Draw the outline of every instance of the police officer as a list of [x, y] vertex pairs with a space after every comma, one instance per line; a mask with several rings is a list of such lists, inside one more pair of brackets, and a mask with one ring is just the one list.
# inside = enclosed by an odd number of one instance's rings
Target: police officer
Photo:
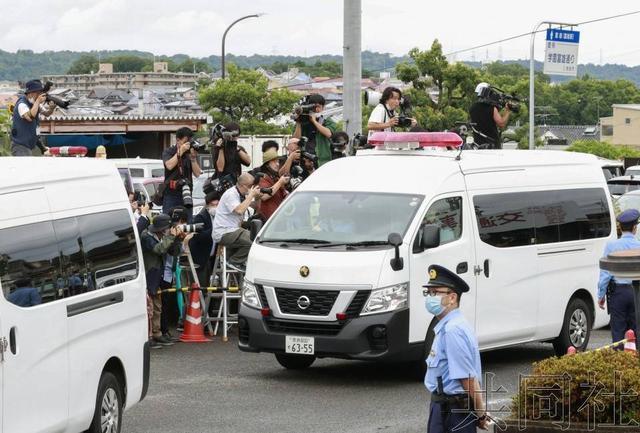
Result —
[[480, 384], [481, 376], [481, 363], [477, 341], [471, 327], [459, 310], [461, 294], [470, 291], [466, 282], [454, 273], [439, 265], [431, 265], [429, 269], [429, 282], [424, 286], [425, 306], [427, 310], [438, 318], [439, 322], [434, 328], [435, 336], [430, 353], [426, 361], [428, 367], [425, 379], [425, 386], [431, 394], [428, 427], [428, 433], [476, 433], [476, 427], [486, 430], [490, 422], [485, 406]]
[[[598, 303], [600, 308], [604, 309], [605, 300], [607, 301], [610, 318], [610, 325], [613, 343], [623, 339], [627, 330], [632, 329], [636, 333], [635, 308], [631, 280], [615, 279], [608, 271], [600, 270], [598, 289]], [[607, 242], [604, 252], [605, 257], [614, 252], [619, 251], [640, 248], [640, 243], [635, 236], [640, 215], [639, 210], [630, 209], [621, 213], [617, 219], [622, 232], [621, 238]], [[616, 348], [621, 350], [622, 346]]]

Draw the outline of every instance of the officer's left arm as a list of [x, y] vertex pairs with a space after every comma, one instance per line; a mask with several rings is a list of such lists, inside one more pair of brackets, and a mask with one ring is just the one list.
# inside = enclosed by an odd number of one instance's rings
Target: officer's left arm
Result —
[[[597, 292], [598, 301], [602, 301], [604, 299], [608, 285], [612, 277], [610, 273], [604, 270], [600, 270], [598, 286], [598, 294]], [[609, 243], [605, 247], [603, 254], [603, 257], [607, 257], [611, 253], [611, 249]]]

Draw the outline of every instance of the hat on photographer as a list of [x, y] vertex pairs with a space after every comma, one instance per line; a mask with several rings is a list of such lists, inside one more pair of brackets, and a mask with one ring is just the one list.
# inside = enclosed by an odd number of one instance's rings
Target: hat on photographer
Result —
[[270, 149], [263, 153], [263, 157], [262, 162], [263, 160], [263, 165], [268, 163], [273, 160], [278, 159], [279, 159], [279, 155], [278, 155], [276, 150], [274, 149]]
[[476, 87], [475, 92], [479, 97], [481, 94], [483, 89], [491, 86], [489, 84], [485, 82], [480, 82]]
[[158, 214], [153, 220], [152, 224], [148, 227], [148, 231], [153, 233], [157, 233], [162, 232], [171, 227], [171, 219], [168, 215], [164, 214]]
[[41, 81], [37, 79], [33, 79], [35, 80], [31, 80], [26, 83], [24, 93], [26, 94], [38, 92], [42, 92], [44, 91], [44, 87]]

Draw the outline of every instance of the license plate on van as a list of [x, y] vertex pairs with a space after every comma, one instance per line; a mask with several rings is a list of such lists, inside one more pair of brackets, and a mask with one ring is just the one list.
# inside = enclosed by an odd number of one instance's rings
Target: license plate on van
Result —
[[289, 336], [285, 336], [285, 352], [291, 354], [310, 355], [314, 355], [315, 348], [314, 345], [314, 337]]

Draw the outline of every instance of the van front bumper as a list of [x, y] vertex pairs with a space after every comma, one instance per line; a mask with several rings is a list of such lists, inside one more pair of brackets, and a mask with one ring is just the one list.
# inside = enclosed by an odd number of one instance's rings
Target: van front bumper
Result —
[[261, 311], [241, 305], [239, 313], [239, 349], [246, 352], [262, 352], [285, 353], [285, 337], [289, 335], [314, 337], [315, 356], [320, 358], [328, 357], [363, 360], [410, 361], [419, 359], [423, 354], [423, 343], [409, 344], [409, 309], [391, 312], [357, 317], [341, 322], [325, 322], [279, 319], [272, 317], [262, 317]]

